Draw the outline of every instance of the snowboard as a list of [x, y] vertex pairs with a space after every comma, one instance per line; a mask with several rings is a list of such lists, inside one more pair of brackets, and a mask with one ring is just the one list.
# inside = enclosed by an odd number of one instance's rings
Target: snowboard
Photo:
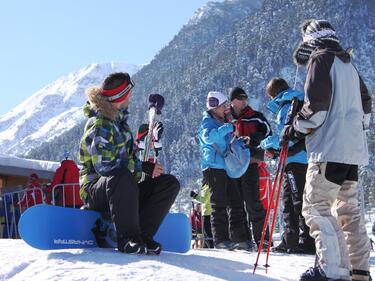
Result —
[[[111, 222], [109, 214], [105, 214], [94, 211], [62, 207], [44, 204], [40, 204], [27, 209], [22, 215], [19, 222], [19, 232], [21, 237], [26, 243], [35, 248], [43, 250], [84, 248], [107, 247], [111, 247], [115, 248], [117, 245], [116, 232], [114, 226]], [[162, 244], [163, 251], [167, 251], [181, 253], [185, 253], [190, 249], [191, 241], [191, 227], [187, 216], [181, 213], [169, 213], [164, 219], [153, 239]]]

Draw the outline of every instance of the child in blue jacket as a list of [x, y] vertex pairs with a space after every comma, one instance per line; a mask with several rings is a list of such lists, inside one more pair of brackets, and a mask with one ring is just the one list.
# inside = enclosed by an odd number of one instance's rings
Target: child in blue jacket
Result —
[[[284, 206], [283, 215], [285, 228], [282, 237], [282, 242], [276, 247], [272, 248], [273, 251], [291, 253], [308, 253], [315, 254], [314, 240], [310, 237], [308, 228], [302, 215], [302, 202], [307, 166], [307, 160], [304, 139], [294, 143], [290, 141], [289, 146], [289, 151], [284, 175], [283, 186], [283, 202]], [[273, 99], [268, 103], [267, 107], [272, 113], [276, 114], [277, 132], [276, 134], [265, 139], [261, 143], [261, 147], [266, 150], [269, 156], [277, 156], [281, 148], [279, 144], [280, 134], [287, 122], [289, 110], [293, 99], [296, 98], [302, 103], [304, 98], [304, 93], [291, 89], [283, 78], [274, 78], [269, 81], [266, 89], [268, 96]]]

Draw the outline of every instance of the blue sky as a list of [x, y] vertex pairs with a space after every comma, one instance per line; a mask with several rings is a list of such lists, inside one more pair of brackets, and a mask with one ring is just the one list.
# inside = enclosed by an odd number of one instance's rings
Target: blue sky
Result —
[[9, 111], [38, 90], [60, 77], [94, 62], [100, 63], [113, 61], [127, 63], [143, 64], [150, 62], [156, 53], [172, 39], [198, 8], [205, 4], [209, 0], [107, 0], [103, 1], [95, 0], [10, 0], [0, 2], [0, 79], [1, 91], [0, 116]]

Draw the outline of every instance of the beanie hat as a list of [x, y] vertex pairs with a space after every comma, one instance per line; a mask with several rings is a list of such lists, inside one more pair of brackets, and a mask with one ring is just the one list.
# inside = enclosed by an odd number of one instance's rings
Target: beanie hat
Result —
[[248, 99], [248, 95], [246, 93], [242, 88], [238, 87], [233, 87], [235, 88], [232, 88], [229, 95], [230, 97], [230, 101], [233, 101], [234, 99], [245, 100], [243, 99]]
[[316, 48], [320, 46], [324, 46], [330, 43], [337, 43], [339, 46], [339, 39], [337, 38], [335, 30], [331, 24], [326, 20], [318, 20], [312, 19], [304, 22], [301, 27], [302, 36], [304, 41], [300, 42], [293, 55], [294, 61], [297, 65], [306, 65], [309, 59], [311, 54]]
[[220, 92], [214, 91], [210, 91], [207, 96], [206, 105], [207, 109], [210, 110], [215, 108], [219, 106], [228, 101], [227, 97], [222, 93]]
[[112, 103], [118, 103], [122, 102], [128, 98], [130, 93], [130, 90], [134, 87], [135, 83], [131, 80], [129, 74], [127, 73], [113, 73], [107, 77], [103, 83], [101, 93], [107, 100], [108, 101]]

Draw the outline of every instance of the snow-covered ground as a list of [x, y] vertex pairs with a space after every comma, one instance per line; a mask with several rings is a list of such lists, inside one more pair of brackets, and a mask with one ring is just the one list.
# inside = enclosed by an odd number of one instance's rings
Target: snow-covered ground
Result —
[[[231, 280], [235, 281], [248, 280], [298, 280], [299, 275], [314, 263], [314, 256], [296, 255], [286, 255], [271, 253], [269, 259], [270, 267], [266, 275], [264, 268], [258, 267], [255, 275], [252, 274], [256, 253], [252, 252], [217, 250], [191, 250], [185, 254], [180, 254], [164, 252], [159, 256], [140, 256], [123, 254], [110, 249], [63, 250], [43, 251], [32, 248], [20, 240], [0, 239], [0, 258], [1, 262], [0, 273], [0, 280], [128, 280], [161, 280], [165, 281], [174, 280], [201, 280]], [[371, 252], [371, 274], [375, 277], [375, 253]], [[263, 252], [259, 264], [264, 264], [265, 255]]]

